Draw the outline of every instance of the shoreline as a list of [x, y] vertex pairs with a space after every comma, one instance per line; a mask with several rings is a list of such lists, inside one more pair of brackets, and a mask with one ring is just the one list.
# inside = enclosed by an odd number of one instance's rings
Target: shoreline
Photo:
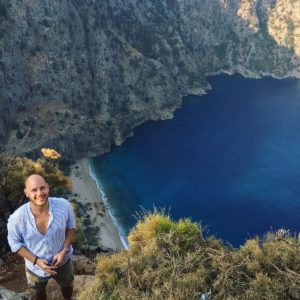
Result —
[[[89, 164], [88, 159], [81, 159], [71, 166], [71, 171], [70, 178], [72, 182], [72, 190], [73, 198], [76, 197], [76, 201], [87, 207], [85, 214], [91, 221], [91, 225], [96, 229], [97, 233], [92, 238], [96, 245], [89, 248], [98, 247], [104, 250], [108, 250], [111, 249], [115, 251], [125, 248], [121, 240], [119, 231], [116, 225], [115, 225], [101, 194], [96, 181], [90, 173]], [[83, 224], [82, 222], [82, 227], [87, 227]]]

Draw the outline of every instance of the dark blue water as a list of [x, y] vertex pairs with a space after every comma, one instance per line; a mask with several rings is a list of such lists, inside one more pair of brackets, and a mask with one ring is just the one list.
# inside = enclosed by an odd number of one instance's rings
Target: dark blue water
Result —
[[292, 79], [277, 80], [269, 78], [256, 80], [224, 75], [210, 78], [212, 89], [205, 97], [186, 97], [182, 108], [176, 112], [174, 119], [160, 122], [149, 122], [137, 128], [134, 132], [134, 137], [130, 138], [120, 147], [116, 147], [108, 154], [91, 161], [92, 167], [98, 178], [107, 197], [114, 215], [122, 228], [122, 234], [126, 235], [136, 220], [132, 215], [142, 207], [152, 210], [153, 206], [170, 208], [170, 214], [175, 219], [188, 217], [207, 226], [209, 232], [237, 246], [243, 243], [245, 239], [257, 235], [262, 235], [269, 230], [287, 228], [294, 232], [300, 232], [300, 80]]

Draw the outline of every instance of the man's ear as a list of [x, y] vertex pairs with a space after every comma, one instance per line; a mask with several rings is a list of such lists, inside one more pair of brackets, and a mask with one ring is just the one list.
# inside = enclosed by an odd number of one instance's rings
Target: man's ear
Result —
[[28, 196], [28, 194], [25, 187], [24, 189], [24, 193], [27, 198]]

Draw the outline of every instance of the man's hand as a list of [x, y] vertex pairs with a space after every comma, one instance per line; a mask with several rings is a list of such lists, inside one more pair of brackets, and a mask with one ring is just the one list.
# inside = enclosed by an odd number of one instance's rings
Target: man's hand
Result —
[[58, 267], [54, 265], [49, 265], [47, 261], [43, 259], [38, 258], [36, 264], [39, 267], [45, 272], [50, 274], [51, 275], [55, 275], [58, 273], [54, 270]]
[[52, 265], [58, 267], [61, 265], [66, 255], [66, 251], [64, 250], [62, 250], [62, 251], [55, 255], [52, 261]]
[[[58, 267], [49, 265], [47, 261], [41, 258], [37, 258], [36, 263], [36, 265], [40, 268], [45, 272], [50, 274], [51, 275], [55, 275], [58, 273], [54, 270]], [[36, 258], [37, 257], [24, 247], [21, 247], [17, 252], [19, 255], [33, 263], [35, 260]]]

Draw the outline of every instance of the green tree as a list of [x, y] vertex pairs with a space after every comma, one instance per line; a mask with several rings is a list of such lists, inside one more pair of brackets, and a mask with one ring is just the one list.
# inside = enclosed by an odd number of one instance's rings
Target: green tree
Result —
[[69, 190], [71, 187], [71, 182], [59, 169], [55, 164], [44, 159], [39, 159], [35, 161], [25, 157], [17, 157], [13, 159], [2, 156], [0, 159], [1, 167], [0, 172], [1, 176], [0, 189], [0, 197], [6, 207], [5, 211], [1, 210], [2, 216], [7, 213], [11, 214], [15, 209], [21, 205], [24, 196], [23, 192], [25, 179], [30, 175], [34, 173], [42, 175], [46, 179], [49, 184], [52, 195], [65, 190]]
[[12, 157], [2, 154], [0, 157], [0, 217], [1, 221], [0, 226], [0, 238], [1, 242], [0, 249], [7, 245], [6, 238], [6, 223], [9, 215], [15, 211], [25, 200], [23, 191], [26, 178], [33, 173], [42, 175], [46, 179], [49, 184], [51, 193], [52, 196], [65, 194], [71, 189], [71, 182], [58, 167], [58, 166], [51, 161], [44, 159], [38, 159], [35, 161], [25, 157]]

